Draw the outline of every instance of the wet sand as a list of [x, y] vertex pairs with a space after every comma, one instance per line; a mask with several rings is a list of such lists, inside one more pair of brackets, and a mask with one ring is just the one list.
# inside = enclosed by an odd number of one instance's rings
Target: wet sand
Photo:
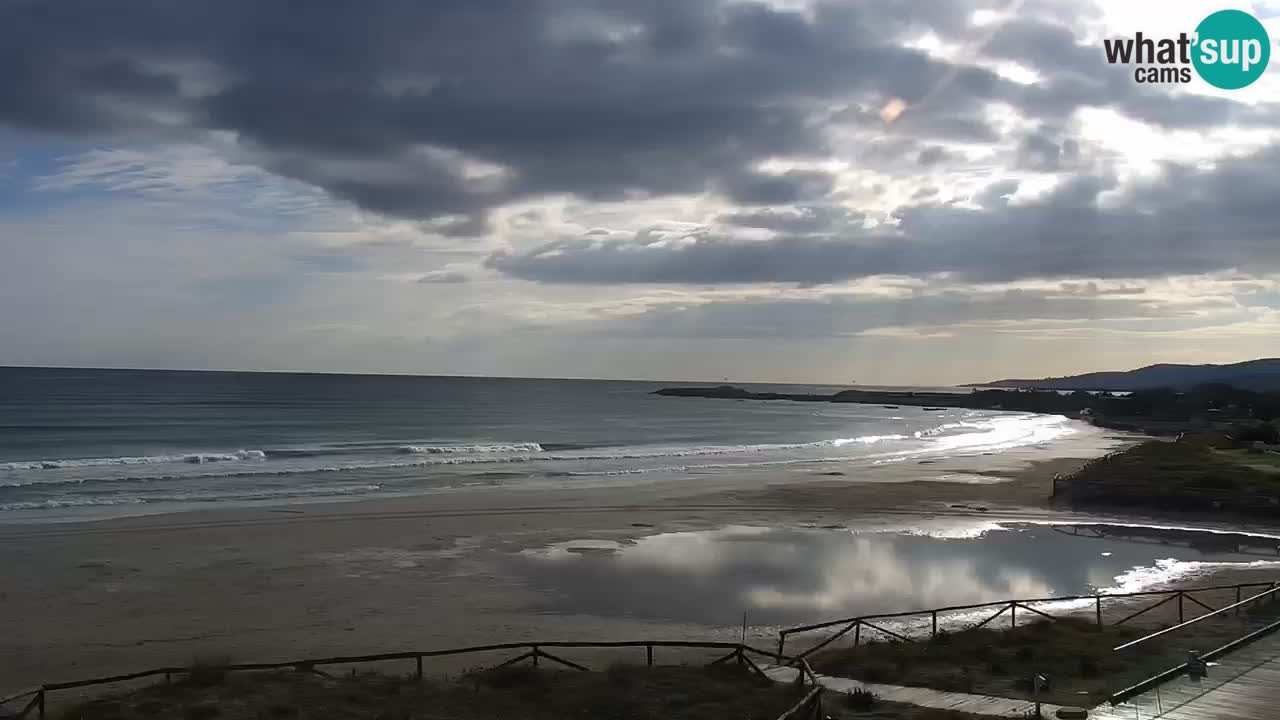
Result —
[[[484, 553], [513, 552], [576, 539], [621, 540], [662, 532], [715, 528], [730, 524], [840, 526], [955, 518], [1069, 520], [1081, 517], [1048, 509], [1044, 503], [1053, 472], [1068, 472], [1084, 458], [1058, 458], [1023, 464], [971, 458], [943, 462], [928, 471], [970, 476], [971, 482], [907, 482], [910, 472], [890, 468], [876, 474], [887, 482], [853, 483], [850, 477], [791, 475], [754, 489], [713, 482], [531, 492], [511, 488], [355, 502], [192, 512], [62, 524], [0, 525], [0, 566], [8, 570], [0, 596], [0, 691], [48, 682], [186, 663], [199, 654], [223, 654], [242, 662], [423, 649], [526, 640], [737, 639], [731, 616], [722, 628], [647, 619], [532, 611], [540, 592], [483, 560]], [[764, 645], [773, 631], [761, 629], [751, 632]], [[995, 464], [1003, 478], [976, 474]]]

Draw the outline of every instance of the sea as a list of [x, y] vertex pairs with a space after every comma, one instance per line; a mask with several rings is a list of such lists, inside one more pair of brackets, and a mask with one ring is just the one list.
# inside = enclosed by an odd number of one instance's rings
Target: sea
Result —
[[[670, 481], [696, 483], [718, 475], [763, 476], [789, 471], [838, 472], [852, 463], [866, 466], [998, 453], [1020, 448], [1048, 447], [1089, 427], [1062, 417], [1010, 412], [846, 404], [681, 398], [653, 395], [659, 387], [706, 384], [581, 380], [149, 370], [0, 368], [0, 520], [104, 516], [208, 508], [414, 495], [512, 487], [528, 489], [590, 487]], [[738, 384], [751, 390], [830, 393], [847, 387]]]

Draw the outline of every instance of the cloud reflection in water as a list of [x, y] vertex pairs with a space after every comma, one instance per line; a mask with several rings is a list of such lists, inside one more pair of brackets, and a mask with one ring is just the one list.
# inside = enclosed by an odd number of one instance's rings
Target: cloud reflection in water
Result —
[[1257, 559], [1219, 546], [1198, 549], [1181, 544], [1161, 544], [1120, 537], [1093, 538], [1068, 535], [1047, 526], [989, 525], [985, 531], [946, 537], [908, 533], [733, 526], [711, 531], [658, 534], [625, 544], [600, 541], [567, 543], [523, 552], [507, 559], [509, 571], [546, 593], [538, 610], [733, 625], [746, 610], [753, 625], [788, 624], [836, 617], [991, 601], [1010, 598], [1086, 593], [1114, 585], [1119, 577], [1131, 578], [1135, 568], [1153, 568], [1159, 560], [1244, 561]]

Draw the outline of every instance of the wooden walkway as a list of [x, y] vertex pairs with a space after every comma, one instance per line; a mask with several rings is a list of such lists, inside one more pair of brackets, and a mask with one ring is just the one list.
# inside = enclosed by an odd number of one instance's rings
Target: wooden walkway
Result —
[[[949, 692], [926, 688], [867, 683], [851, 679], [817, 674], [818, 682], [829, 690], [844, 694], [856, 688], [868, 690], [884, 701], [909, 704], [926, 707], [958, 711], [978, 715], [1007, 718], [1026, 718], [1034, 708], [1034, 703], [1024, 700], [972, 694]], [[765, 674], [775, 681], [782, 683], [794, 683], [798, 670], [784, 666], [771, 666], [764, 669]], [[1060, 706], [1044, 704], [1042, 708], [1043, 717], [1052, 718]]]
[[[1262, 639], [1222, 658], [1209, 668], [1209, 676], [1196, 683], [1182, 676], [1118, 706], [1102, 705], [1089, 710], [1089, 720], [1272, 720], [1280, 717], [1280, 633]], [[830, 691], [846, 693], [856, 688], [865, 689], [888, 701], [1003, 718], [1026, 718], [1034, 704], [1024, 700], [864, 682], [851, 679], [817, 674], [818, 681]], [[794, 683], [797, 671], [791, 667], [769, 666], [764, 673], [777, 682]], [[1060, 707], [1046, 703], [1042, 707], [1042, 717], [1052, 718]]]
[[1197, 683], [1182, 676], [1153, 690], [1130, 699], [1127, 703], [1114, 707], [1103, 705], [1090, 711], [1089, 720], [1150, 720], [1157, 717], [1163, 720], [1271, 720], [1280, 717], [1280, 635], [1271, 635], [1220, 659], [1219, 664], [1210, 666], [1208, 676]]

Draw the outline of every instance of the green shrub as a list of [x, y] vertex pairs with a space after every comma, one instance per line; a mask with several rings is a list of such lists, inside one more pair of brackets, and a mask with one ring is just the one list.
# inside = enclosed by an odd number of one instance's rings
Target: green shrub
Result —
[[872, 692], [863, 688], [856, 688], [846, 693], [845, 702], [846, 706], [853, 710], [860, 711], [870, 710], [874, 708], [878, 702], [879, 698]]

